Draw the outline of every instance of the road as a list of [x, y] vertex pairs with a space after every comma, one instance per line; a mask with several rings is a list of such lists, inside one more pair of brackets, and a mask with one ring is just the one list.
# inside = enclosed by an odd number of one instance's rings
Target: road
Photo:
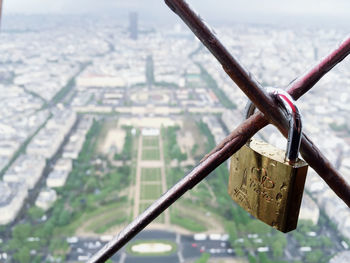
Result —
[[[220, 240], [210, 240], [209, 237], [205, 240], [199, 241], [194, 240], [193, 235], [182, 235], [177, 233], [158, 230], [152, 230], [148, 231], [144, 231], [138, 234], [132, 241], [141, 240], [161, 240], [173, 242], [177, 244], [177, 248], [175, 252], [168, 256], [134, 256], [129, 254], [123, 249], [111, 258], [112, 262], [125, 263], [165, 263], [163, 262], [172, 263], [187, 262], [200, 257], [202, 253], [206, 252], [211, 254], [211, 257], [226, 258], [235, 256], [233, 249], [231, 249], [229, 242]], [[67, 262], [86, 262], [86, 259], [91, 256], [103, 246], [107, 242], [102, 242], [98, 239], [94, 238], [82, 238], [76, 243], [71, 245], [70, 253], [67, 257]]]

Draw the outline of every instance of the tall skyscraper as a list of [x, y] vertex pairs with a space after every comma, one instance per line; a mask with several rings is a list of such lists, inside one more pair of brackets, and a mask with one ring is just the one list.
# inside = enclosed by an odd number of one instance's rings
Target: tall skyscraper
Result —
[[136, 12], [131, 12], [129, 15], [129, 25], [130, 35], [131, 39], [137, 40], [138, 36], [138, 13]]

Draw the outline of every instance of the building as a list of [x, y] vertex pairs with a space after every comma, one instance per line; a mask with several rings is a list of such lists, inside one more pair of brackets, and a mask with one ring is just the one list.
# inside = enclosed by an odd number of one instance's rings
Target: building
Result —
[[46, 164], [45, 158], [41, 156], [37, 155], [32, 155], [24, 154], [19, 157], [12, 165], [4, 175], [3, 178], [4, 181], [9, 183], [12, 182], [24, 182], [28, 189], [33, 189], [41, 177]]
[[56, 163], [54, 167], [54, 170], [65, 171], [71, 172], [72, 168], [72, 159], [64, 158], [60, 158], [62, 159], [59, 159]]
[[311, 198], [308, 194], [304, 193], [300, 209], [299, 219], [308, 220], [310, 220], [316, 225], [318, 221], [320, 213], [319, 209], [317, 205]]
[[86, 135], [92, 124], [92, 119], [90, 118], [83, 118], [79, 123], [76, 131], [70, 136], [69, 141], [65, 146], [62, 154], [63, 158], [72, 159], [77, 159], [82, 148], [84, 144]]
[[65, 185], [69, 172], [67, 171], [57, 170], [53, 170], [48, 176], [46, 183], [48, 187], [53, 188], [57, 187], [61, 187]]
[[77, 119], [76, 113], [69, 110], [57, 110], [54, 113], [54, 117], [48, 121], [46, 125], [33, 139], [28, 146], [26, 150], [27, 154], [39, 155], [43, 156], [47, 159], [51, 159], [57, 152], [64, 141], [65, 138], [68, 134], [74, 125]]
[[350, 262], [350, 251], [343, 251], [339, 253], [334, 256], [329, 262], [330, 263], [346, 263]]
[[40, 192], [37, 199], [35, 203], [35, 205], [41, 208], [46, 211], [47, 210], [50, 208], [57, 199], [57, 195], [55, 190], [48, 188], [49, 189], [45, 189]]
[[12, 222], [16, 217], [18, 213], [22, 207], [26, 198], [27, 198], [28, 194], [27, 188], [25, 184], [21, 183], [9, 183], [0, 181], [0, 194], [1, 192], [0, 199], [0, 225], [4, 225]]
[[129, 24], [130, 38], [134, 40], [137, 40], [138, 38], [138, 13], [136, 12], [131, 12], [129, 15]]

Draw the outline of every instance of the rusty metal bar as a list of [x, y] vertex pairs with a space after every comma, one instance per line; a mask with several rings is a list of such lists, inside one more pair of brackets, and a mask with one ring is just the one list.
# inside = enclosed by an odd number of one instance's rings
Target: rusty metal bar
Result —
[[[254, 115], [239, 126], [240, 127], [230, 134], [230, 138], [220, 149], [214, 152], [198, 165], [187, 175], [172, 187], [145, 211], [125, 228], [111, 241], [93, 256], [87, 263], [97, 263], [104, 262], [114, 254], [146, 226], [179, 198], [185, 193], [196, 185], [212, 172], [216, 168], [231, 156], [231, 155], [242, 147], [245, 142], [242, 138], [243, 133], [250, 138], [254, 135], [255, 130], [253, 125], [256, 120], [256, 115]], [[261, 119], [260, 122], [263, 122], [259, 125], [264, 125], [265, 119]]]
[[[343, 60], [346, 56], [350, 54], [350, 36], [348, 36], [340, 45], [327, 56], [322, 59], [317, 65], [308, 71], [302, 76], [297, 79], [290, 84], [289, 92], [292, 97], [296, 100], [298, 99], [305, 93], [310, 89], [329, 71], [337, 64]], [[299, 88], [302, 87], [302, 89]]]
[[[350, 186], [315, 145], [312, 142], [304, 133], [304, 137], [302, 141], [300, 151], [303, 157], [307, 162], [321, 177], [336, 194], [340, 198], [350, 207]], [[346, 56], [350, 54], [350, 37], [349, 37], [341, 43], [340, 46], [333, 51], [316, 65], [302, 76], [292, 83], [287, 92], [296, 100], [311, 89], [314, 84], [336, 65], [343, 60]], [[255, 133], [264, 127], [269, 124], [267, 120], [263, 121], [264, 117], [261, 113], [257, 113], [253, 116], [256, 118], [252, 128]], [[240, 140], [248, 141], [249, 137], [243, 133]], [[232, 139], [230, 134], [222, 143], [223, 144]], [[222, 147], [220, 143], [213, 151], [216, 151]], [[287, 136], [285, 132], [283, 136]]]
[[[216, 58], [222, 64], [223, 68], [230, 77], [264, 115], [267, 120], [275, 125], [286, 138], [287, 134], [287, 123], [285, 117], [277, 106], [266, 93], [261, 85], [254, 79], [253, 75], [244, 68], [226, 49], [220, 41], [199, 16], [190, 7], [184, 0], [165, 0], [166, 4], [186, 23], [193, 32]], [[310, 165], [350, 208], [350, 187], [346, 182], [325, 157], [304, 133], [301, 145], [301, 153], [303, 157]], [[348, 39], [343, 42], [340, 47], [334, 51], [327, 57], [321, 61], [321, 63], [308, 72], [292, 85], [290, 93], [295, 100], [304, 92], [302, 90], [308, 91], [321, 77], [349, 54], [350, 50], [349, 46], [350, 40]]]
[[[163, 195], [153, 204], [122, 231], [110, 242], [94, 255], [87, 263], [105, 262], [109, 258], [121, 248], [153, 220], [185, 193], [196, 185], [218, 166], [230, 157], [234, 153], [242, 147], [248, 139], [252, 137], [257, 131], [267, 125], [268, 123], [261, 113], [256, 113], [240, 125], [220, 144], [209, 154], [187, 175]], [[319, 79], [336, 64], [342, 60], [349, 52], [344, 52], [347, 54], [342, 57], [340, 54], [347, 48], [341, 46], [338, 51], [334, 51], [328, 58], [328, 62], [323, 61], [297, 81], [288, 92], [296, 99], [306, 92], [317, 82], [316, 79]], [[328, 173], [327, 177], [342, 181], [342, 179], [335, 170], [333, 171], [329, 163], [305, 136], [302, 148], [303, 156], [307, 162], [312, 161], [321, 162], [325, 164], [325, 169]], [[343, 189], [347, 197], [349, 192], [349, 186], [344, 184], [339, 186]], [[314, 83], [307, 80], [314, 79]], [[248, 74], [249, 79], [252, 77]], [[338, 188], [337, 192], [341, 192]], [[237, 80], [244, 79], [245, 77]]]
[[[252, 137], [255, 133], [268, 124], [268, 122], [261, 113], [256, 113], [247, 120], [242, 123], [209, 154], [205, 156], [199, 165], [174, 186], [123, 230], [110, 242], [93, 256], [88, 262], [93, 263], [105, 262], [109, 258], [121, 248], [137, 234], [186, 192], [192, 188], [202, 180], [218, 166], [230, 157], [234, 153], [242, 147], [248, 139]], [[304, 84], [300, 85], [296, 83], [288, 92], [292, 95], [295, 93], [302, 95], [308, 91], [309, 87]], [[340, 50], [335, 50], [330, 56], [326, 57], [330, 64], [335, 65], [341, 61]], [[321, 62], [303, 76], [310, 76], [313, 78], [320, 73], [315, 69], [320, 69], [325, 74], [321, 65], [326, 63]], [[308, 158], [308, 162], [320, 161], [317, 158], [313, 161]], [[306, 155], [314, 156], [316, 153], [306, 153]], [[333, 67], [328, 67], [329, 70]]]
[[187, 25], [197, 37], [208, 49], [216, 58], [220, 63], [227, 74], [248, 97], [260, 111], [266, 114], [271, 122], [276, 126], [287, 127], [287, 121], [280, 109], [258, 81], [256, 81], [253, 75], [247, 70], [230, 54], [213, 32], [196, 12], [192, 10], [186, 1], [182, 0], [165, 0], [165, 2]]

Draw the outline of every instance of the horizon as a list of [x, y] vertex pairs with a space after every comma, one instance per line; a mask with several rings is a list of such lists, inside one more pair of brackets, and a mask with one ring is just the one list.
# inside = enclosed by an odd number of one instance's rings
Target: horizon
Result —
[[[225, 17], [217, 18], [205, 19], [209, 24], [215, 27], [220, 26], [248, 25], [281, 27], [293, 29], [303, 27], [303, 29], [322, 28], [327, 29], [344, 30], [348, 30], [349, 22], [345, 19], [339, 18], [334, 20], [332, 17], [318, 16], [292, 15], [276, 15], [272, 17], [270, 16], [261, 15], [253, 17], [255, 19], [249, 18], [238, 17], [234, 19]], [[53, 20], [60, 17], [75, 18], [86, 18], [90, 17], [101, 21], [107, 19], [123, 24], [123, 23], [127, 24], [129, 14], [132, 10], [128, 11], [124, 10], [116, 13], [119, 17], [117, 19], [111, 14], [84, 13], [76, 14], [61, 13], [49, 14], [41, 13], [33, 14], [13, 13], [9, 14], [3, 13], [1, 22], [2, 30], [6, 31], [9, 23], [12, 25], [12, 19], [22, 17], [23, 19], [45, 17], [45, 19]], [[181, 27], [188, 29], [181, 19], [162, 19], [162, 17], [156, 17], [143, 13], [138, 12], [139, 16], [139, 21], [141, 26], [151, 27], [159, 25], [160, 22], [162, 26], [168, 26], [181, 25]]]
[[[244, 2], [237, 0], [221, 0], [219, 5], [209, 0], [193, 0], [188, 2], [203, 18], [210, 23], [219, 24], [227, 24], [231, 25], [232, 23], [255, 24], [307, 26], [332, 27], [348, 27], [350, 21], [350, 17], [347, 12], [350, 8], [350, 1], [342, 0], [320, 0], [322, 1], [311, 0], [305, 3], [301, 0], [291, 2], [268, 0], [263, 3], [257, 0], [251, 0]], [[22, 0], [4, 0], [3, 7], [3, 17], [5, 18], [11, 15], [60, 15], [79, 16], [81, 15], [99, 17], [104, 16], [108, 17], [113, 16], [125, 20], [129, 12], [135, 11], [139, 13], [140, 21], [148, 23], [157, 23], [161, 22], [167, 24], [182, 23], [179, 19], [166, 5], [164, 1], [154, 0], [143, 1], [137, 0], [131, 0], [127, 2], [117, 1], [103, 0], [98, 3], [93, 2], [89, 0], [78, 0], [73, 2], [65, 0], [55, 1], [34, 0], [29, 3]]]

